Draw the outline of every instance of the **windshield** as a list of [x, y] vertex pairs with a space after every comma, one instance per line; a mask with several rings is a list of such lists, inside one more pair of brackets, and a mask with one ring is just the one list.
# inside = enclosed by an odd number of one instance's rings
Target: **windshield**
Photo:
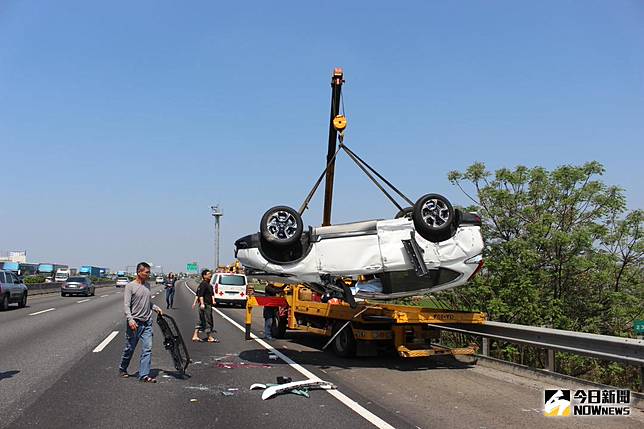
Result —
[[53, 265], [49, 264], [40, 264], [38, 268], [38, 272], [43, 273], [51, 273], [53, 270]]
[[230, 276], [221, 276], [219, 282], [220, 285], [230, 285], [245, 286], [246, 284], [244, 276], [232, 275], [228, 275]]
[[67, 279], [68, 284], [69, 283], [74, 282], [84, 283], [88, 280], [87, 279], [86, 277], [71, 277]]

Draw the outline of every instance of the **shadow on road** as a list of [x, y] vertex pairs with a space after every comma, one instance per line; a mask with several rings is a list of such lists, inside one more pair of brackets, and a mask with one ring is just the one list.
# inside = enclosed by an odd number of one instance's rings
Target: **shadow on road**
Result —
[[[279, 340], [273, 344], [275, 348], [295, 361], [300, 364], [317, 366], [321, 369], [336, 368], [350, 369], [355, 368], [384, 368], [402, 371], [422, 371], [436, 369], [465, 369], [473, 367], [472, 365], [462, 362], [451, 356], [442, 356], [423, 358], [402, 358], [392, 351], [372, 357], [364, 357], [344, 358], [336, 356], [331, 350], [321, 350], [327, 339], [305, 334], [288, 333], [290, 342], [316, 349], [302, 351], [289, 347], [289, 341]], [[275, 360], [269, 360], [267, 349], [255, 349], [241, 352], [239, 358], [251, 362], [274, 365], [286, 364], [281, 359]]]
[[18, 370], [9, 370], [11, 371], [0, 372], [0, 380], [13, 377], [15, 375], [21, 372]]

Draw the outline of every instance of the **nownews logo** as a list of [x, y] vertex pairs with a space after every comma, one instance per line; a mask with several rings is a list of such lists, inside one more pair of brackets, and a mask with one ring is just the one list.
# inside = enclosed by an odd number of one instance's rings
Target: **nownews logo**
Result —
[[576, 390], [572, 399], [570, 390], [559, 389], [557, 390], [545, 390], [544, 399], [544, 415], [550, 417], [571, 416], [626, 416], [630, 415], [630, 390], [606, 389], [592, 389]]

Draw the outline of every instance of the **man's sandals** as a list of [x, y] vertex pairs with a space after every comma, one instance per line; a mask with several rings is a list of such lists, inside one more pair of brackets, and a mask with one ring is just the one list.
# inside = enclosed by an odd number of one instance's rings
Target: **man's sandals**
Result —
[[144, 377], [139, 380], [140, 381], [146, 383], [157, 383], [157, 380], [154, 378], [147, 376]]

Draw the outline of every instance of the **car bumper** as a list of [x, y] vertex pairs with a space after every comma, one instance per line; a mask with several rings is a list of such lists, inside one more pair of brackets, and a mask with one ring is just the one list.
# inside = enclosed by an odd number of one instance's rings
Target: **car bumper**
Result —
[[89, 292], [91, 290], [88, 288], [61, 288], [61, 293], [78, 294], [85, 294]]
[[215, 298], [215, 302], [218, 303], [224, 303], [237, 304], [244, 303], [247, 301], [247, 297], [230, 297], [224, 296], [220, 298], [216, 297]]

